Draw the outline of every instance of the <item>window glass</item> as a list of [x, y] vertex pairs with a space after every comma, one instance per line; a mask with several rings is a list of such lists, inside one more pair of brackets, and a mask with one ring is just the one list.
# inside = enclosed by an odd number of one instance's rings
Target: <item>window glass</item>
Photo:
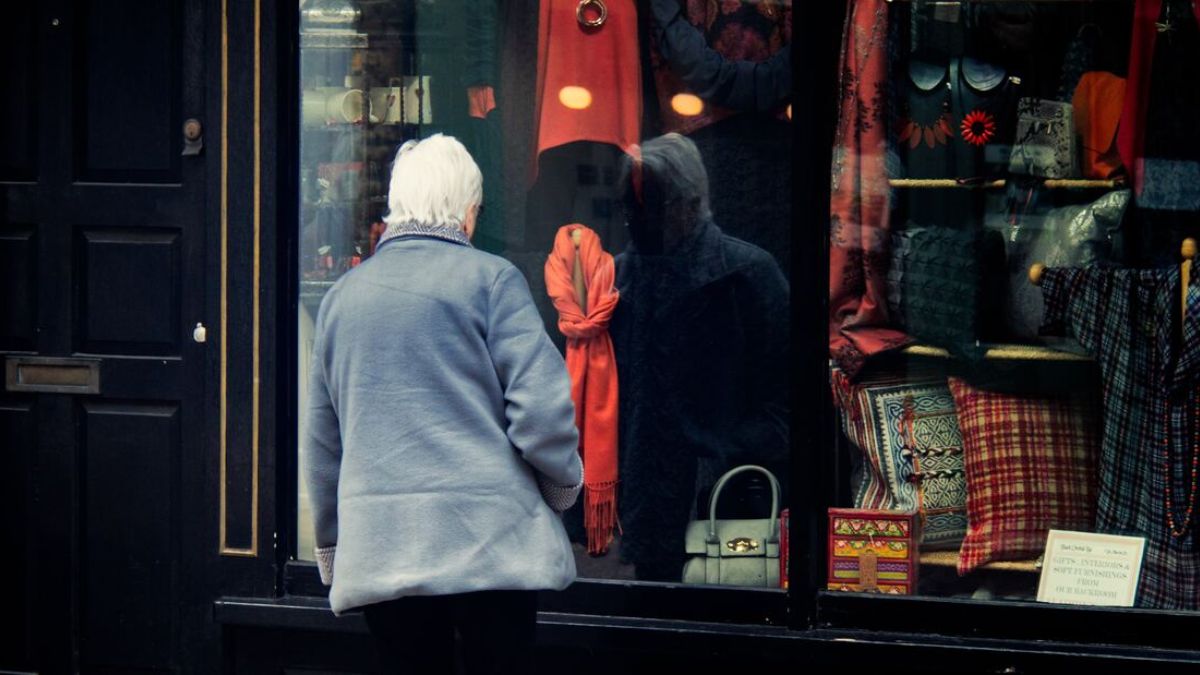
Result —
[[[483, 198], [471, 245], [510, 261], [525, 277], [548, 335], [566, 356], [576, 391], [585, 487], [577, 505], [563, 515], [581, 577], [781, 588], [781, 517], [789, 486], [789, 298], [792, 164], [791, 0], [704, 2], [609, 0], [478, 1], [300, 0], [300, 10], [299, 341], [299, 424], [304, 427], [315, 316], [329, 289], [369, 260], [386, 233], [391, 162], [403, 142], [443, 134], [462, 140], [483, 173]], [[312, 559], [314, 544], [310, 495], [300, 478], [297, 558]], [[587, 314], [582, 327], [563, 320], [562, 308]], [[726, 473], [743, 466], [761, 467], [738, 473], [714, 490]], [[609, 255], [615, 259], [610, 277], [601, 274]]]
[[1196, 610], [1200, 598], [1195, 517], [1200, 424], [1200, 290], [1189, 284], [1182, 243], [1198, 230], [1200, 147], [1188, 121], [1200, 95], [1183, 64], [1200, 52], [1200, 18], [1190, 2], [892, 2], [851, 0], [843, 39], [831, 206], [831, 382], [840, 431], [838, 500], [830, 514], [829, 590]]

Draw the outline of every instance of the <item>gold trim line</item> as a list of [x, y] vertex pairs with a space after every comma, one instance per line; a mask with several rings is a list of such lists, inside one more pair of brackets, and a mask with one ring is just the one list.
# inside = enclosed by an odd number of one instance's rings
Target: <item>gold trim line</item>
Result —
[[227, 542], [228, 488], [227, 484], [228, 422], [228, 206], [229, 181], [228, 174], [229, 61], [228, 0], [221, 0], [221, 78], [222, 82], [221, 139], [221, 186], [220, 241], [221, 271], [220, 321], [220, 400], [219, 404], [220, 462], [219, 553], [226, 556], [257, 557], [259, 533], [259, 413], [260, 389], [260, 296], [261, 246], [260, 242], [261, 222], [261, 0], [254, 0], [254, 110], [253, 127], [254, 147], [253, 170], [253, 216], [252, 365], [251, 447], [252, 451], [251, 482], [251, 544], [249, 548], [230, 547]]

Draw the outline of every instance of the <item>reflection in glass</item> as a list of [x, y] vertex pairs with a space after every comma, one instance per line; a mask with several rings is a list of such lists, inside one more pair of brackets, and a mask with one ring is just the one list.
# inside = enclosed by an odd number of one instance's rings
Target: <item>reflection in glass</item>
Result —
[[[781, 481], [783, 504], [788, 473], [787, 330], [791, 226], [790, 1], [769, 0], [705, 3], [606, 1], [608, 16], [598, 27], [580, 24], [573, 3], [528, 3], [527, 11], [509, 11], [497, 0], [437, 2], [362, 0], [301, 0], [299, 223], [298, 400], [303, 416], [313, 320], [327, 289], [373, 254], [383, 229], [391, 159], [404, 141], [441, 132], [462, 140], [483, 172], [483, 203], [472, 245], [510, 260], [526, 278], [548, 333], [570, 360], [572, 331], [564, 329], [556, 292], [588, 315], [602, 299], [616, 297], [606, 329], [613, 342], [617, 396], [615, 415], [581, 415], [580, 424], [604, 424], [615, 445], [610, 462], [594, 459], [582, 502], [563, 516], [581, 577], [681, 582], [689, 552], [684, 536], [690, 524], [706, 522], [712, 488], [725, 471], [748, 464], [761, 465]], [[733, 477], [721, 493], [716, 519], [778, 520], [770, 478], [753, 470]], [[760, 565], [752, 575], [712, 582], [779, 586], [778, 526], [726, 535], [722, 554], [756, 558]], [[305, 486], [299, 485], [297, 557], [312, 558], [312, 526]], [[610, 288], [594, 287], [596, 262], [589, 246], [616, 258]], [[558, 289], [545, 270], [551, 253], [561, 257], [568, 284]], [[556, 239], [564, 229], [589, 232], [577, 249]]]

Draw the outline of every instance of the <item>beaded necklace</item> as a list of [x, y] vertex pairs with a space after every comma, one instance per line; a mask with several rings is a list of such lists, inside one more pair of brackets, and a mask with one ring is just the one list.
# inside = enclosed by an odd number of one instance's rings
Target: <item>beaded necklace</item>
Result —
[[[1163, 417], [1163, 436], [1161, 440], [1161, 452], [1162, 464], [1165, 477], [1165, 490], [1164, 495], [1167, 524], [1172, 538], [1181, 538], [1188, 532], [1194, 515], [1200, 479], [1200, 429], [1195, 428], [1200, 426], [1200, 396], [1190, 392], [1189, 397], [1193, 399], [1193, 414], [1190, 421], [1193, 428], [1192, 437], [1191, 476], [1186, 509], [1181, 526], [1176, 524], [1174, 497], [1174, 474], [1171, 463], [1171, 421], [1170, 417], [1171, 403], [1169, 394], [1165, 399]], [[1180, 321], [1187, 320], [1181, 315]]]
[[[1170, 403], [1169, 399], [1164, 407], [1164, 434], [1161, 442], [1163, 470], [1166, 477], [1165, 494], [1166, 519], [1172, 537], [1181, 538], [1188, 532], [1195, 510], [1200, 474], [1200, 434], [1193, 433], [1190, 486], [1186, 508], [1181, 525], [1177, 526], [1176, 522], [1173, 492], [1174, 475], [1171, 464]], [[1192, 420], [1194, 426], [1200, 420], [1200, 396], [1194, 396], [1194, 414]]]

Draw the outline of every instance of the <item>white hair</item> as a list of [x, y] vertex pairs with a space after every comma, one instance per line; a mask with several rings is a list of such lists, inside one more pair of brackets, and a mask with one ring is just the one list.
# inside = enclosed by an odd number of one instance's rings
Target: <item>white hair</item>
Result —
[[388, 199], [388, 212], [383, 221], [390, 227], [410, 222], [439, 226], [460, 227], [470, 208], [482, 202], [482, 176], [481, 171], [462, 143], [453, 137], [436, 134], [424, 140], [411, 140], [403, 144], [397, 152], [391, 174]]

